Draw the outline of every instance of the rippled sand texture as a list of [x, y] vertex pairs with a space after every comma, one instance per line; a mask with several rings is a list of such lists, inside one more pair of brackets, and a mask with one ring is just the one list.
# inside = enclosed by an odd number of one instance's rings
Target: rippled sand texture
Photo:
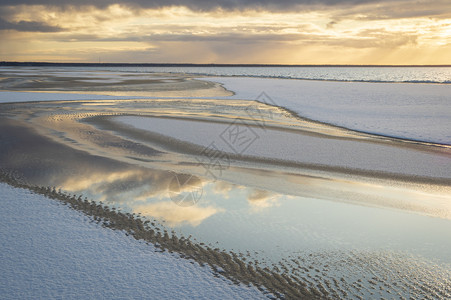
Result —
[[[152, 99], [71, 101], [2, 104], [0, 112], [0, 167], [33, 184], [56, 187], [69, 192], [82, 194], [96, 200], [161, 222], [166, 228], [187, 236], [191, 235], [200, 243], [204, 243], [243, 255], [248, 262], [288, 275], [330, 297], [364, 297], [443, 298], [450, 297], [451, 233], [451, 147], [364, 134], [304, 119], [287, 110], [258, 102], [202, 98], [190, 99], [157, 98]], [[185, 90], [200, 91], [208, 98], [221, 88], [198, 81], [191, 87], [191, 81], [177, 74], [177, 80], [168, 85], [158, 85], [165, 96]], [[74, 75], [69, 90], [95, 91]], [[33, 87], [26, 79], [25, 87], [46, 90], [59, 78], [56, 73], [49, 83]], [[177, 202], [181, 193], [193, 196], [187, 206]], [[118, 95], [129, 87], [116, 82], [111, 89]], [[160, 83], [169, 75], [154, 74], [151, 79]], [[189, 182], [181, 188], [173, 182]], [[17, 75], [12, 85], [20, 88]]]

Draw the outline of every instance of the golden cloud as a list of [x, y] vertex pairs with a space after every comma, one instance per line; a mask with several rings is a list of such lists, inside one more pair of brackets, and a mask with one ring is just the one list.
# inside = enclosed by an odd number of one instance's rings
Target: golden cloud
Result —
[[[416, 63], [439, 64], [450, 63], [447, 59], [451, 44], [451, 13], [449, 1], [436, 0], [433, 5], [423, 0], [413, 5], [406, 1], [383, 2], [376, 6], [370, 3], [360, 5], [312, 6], [307, 10], [286, 11], [262, 9], [252, 9], [236, 11], [222, 10], [193, 10], [179, 6], [137, 9], [129, 5], [104, 5], [101, 9], [93, 6], [82, 6], [65, 9], [40, 5], [4, 5], [0, 11], [0, 34], [2, 41], [0, 52], [4, 60], [78, 61], [97, 62], [100, 56], [102, 62], [169, 62], [226, 63], [347, 64], [409, 64]], [[39, 32], [31, 34], [29, 30]]]

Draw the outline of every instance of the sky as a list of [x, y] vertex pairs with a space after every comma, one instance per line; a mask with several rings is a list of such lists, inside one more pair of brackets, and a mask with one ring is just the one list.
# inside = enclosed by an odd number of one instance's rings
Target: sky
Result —
[[451, 0], [445, 0], [282, 0], [135, 0], [82, 0], [78, 1], [60, 0], [0, 0], [0, 61], [89, 62], [116, 63], [208, 63], [293, 64], [390, 64], [398, 65], [415, 64], [451, 64]]

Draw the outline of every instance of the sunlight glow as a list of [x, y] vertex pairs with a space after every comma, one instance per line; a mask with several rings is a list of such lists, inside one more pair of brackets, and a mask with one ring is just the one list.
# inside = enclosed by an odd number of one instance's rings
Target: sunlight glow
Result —
[[0, 50], [1, 60], [12, 61], [67, 61], [96, 62], [100, 56], [103, 62], [181, 62], [204, 63], [272, 63], [295, 64], [447, 64], [451, 62], [449, 55], [451, 46], [451, 20], [446, 11], [440, 16], [431, 17], [427, 15], [407, 16], [407, 7], [400, 1], [394, 3], [357, 5], [353, 7], [341, 6], [320, 7], [315, 6], [297, 11], [275, 11], [246, 9], [241, 11], [220, 9], [201, 11], [194, 11], [184, 7], [165, 7], [158, 9], [139, 9], [116, 4], [104, 8], [86, 7], [57, 8], [38, 5], [7, 6], [8, 14], [2, 17], [7, 24], [0, 32], [2, 43]]

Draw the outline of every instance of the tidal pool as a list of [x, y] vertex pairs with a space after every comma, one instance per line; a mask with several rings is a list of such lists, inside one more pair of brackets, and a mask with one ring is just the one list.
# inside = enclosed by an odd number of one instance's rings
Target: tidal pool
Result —
[[[31, 184], [55, 187], [64, 191], [82, 195], [123, 211], [135, 213], [158, 223], [162, 230], [172, 231], [181, 236], [191, 236], [195, 242], [240, 254], [246, 261], [273, 269], [336, 295], [343, 297], [416, 297], [429, 296], [446, 297], [450, 295], [451, 201], [450, 174], [445, 167], [450, 161], [449, 149], [376, 138], [322, 125], [318, 125], [294, 118], [277, 108], [263, 107], [273, 113], [263, 129], [243, 109], [247, 104], [236, 100], [230, 102], [204, 99], [154, 99], [149, 100], [68, 101], [9, 104], [3, 104], [0, 115], [0, 165], [2, 169], [12, 172]], [[283, 155], [272, 155], [268, 150], [263, 156], [258, 150], [276, 137], [278, 132], [291, 138], [313, 138], [329, 143], [330, 147], [347, 143], [362, 147], [385, 147], [389, 153], [405, 151], [404, 163], [415, 162], [415, 155], [429, 158], [429, 164], [436, 164], [419, 176], [414, 165], [401, 168], [390, 163], [386, 169], [372, 170], [371, 164], [341, 165], [332, 159], [316, 162], [301, 156], [296, 160]], [[249, 146], [243, 154], [226, 149], [218, 142], [213, 149], [208, 148], [215, 136], [221, 142], [220, 134], [238, 119], [258, 134], [259, 142]], [[147, 118], [149, 128], [124, 122], [121, 118]], [[205, 126], [205, 135], [196, 136], [201, 125]], [[171, 133], [171, 120], [176, 127]]]

